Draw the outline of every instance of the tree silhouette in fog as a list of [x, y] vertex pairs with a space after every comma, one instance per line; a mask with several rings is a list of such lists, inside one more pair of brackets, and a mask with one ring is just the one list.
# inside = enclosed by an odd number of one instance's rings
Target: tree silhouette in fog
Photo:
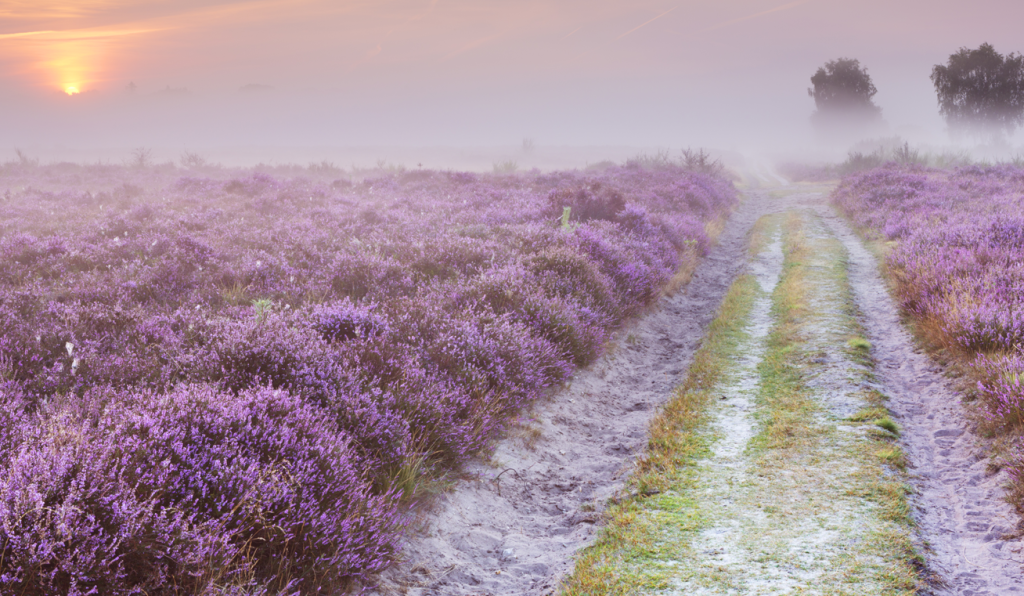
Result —
[[813, 88], [808, 88], [808, 95], [815, 99], [816, 109], [811, 118], [812, 123], [819, 134], [827, 138], [852, 137], [876, 131], [882, 123], [881, 109], [871, 101], [877, 90], [867, 71], [856, 59], [841, 58], [828, 62], [811, 77]]
[[983, 43], [978, 49], [963, 48], [950, 56], [947, 65], [934, 65], [931, 78], [937, 93], [940, 111], [954, 136], [969, 135], [991, 135], [997, 138], [1002, 132], [1011, 133], [1024, 122], [1024, 57], [1019, 54], [1000, 55], [989, 43]]

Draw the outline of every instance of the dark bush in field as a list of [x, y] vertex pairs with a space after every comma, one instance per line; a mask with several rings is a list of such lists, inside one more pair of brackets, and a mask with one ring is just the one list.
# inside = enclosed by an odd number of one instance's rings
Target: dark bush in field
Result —
[[598, 182], [574, 188], [562, 188], [551, 192], [548, 199], [551, 206], [551, 214], [555, 217], [561, 216], [565, 207], [570, 209], [570, 221], [582, 222], [595, 219], [612, 220], [625, 206], [625, 198], [621, 191]]
[[315, 305], [310, 317], [310, 324], [323, 339], [330, 342], [341, 341], [359, 338], [368, 338], [377, 336], [387, 332], [388, 327], [385, 319], [373, 310], [371, 306], [354, 304], [350, 299]]

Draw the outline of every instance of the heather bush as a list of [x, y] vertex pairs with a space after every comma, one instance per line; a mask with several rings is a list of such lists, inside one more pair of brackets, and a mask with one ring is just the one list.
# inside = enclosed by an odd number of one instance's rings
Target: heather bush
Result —
[[1024, 347], [1017, 343], [1017, 349], [1011, 352], [988, 355], [977, 355], [974, 368], [980, 375], [978, 386], [979, 391], [988, 405], [990, 416], [999, 423], [1018, 426], [1024, 423], [1024, 388], [1021, 383], [1024, 375]]
[[395, 531], [403, 523], [389, 494], [373, 494], [351, 462], [347, 436], [320, 410], [287, 393], [268, 389], [228, 395], [200, 386], [185, 386], [163, 395], [94, 390], [80, 400], [63, 400], [48, 407], [15, 448], [0, 482], [0, 539], [4, 547], [2, 585], [14, 593], [43, 594], [213, 593], [222, 586], [251, 582], [277, 590], [300, 591], [344, 585], [382, 568], [397, 547]]
[[615, 224], [608, 222], [592, 222], [576, 230], [581, 249], [613, 282], [613, 287], [619, 298], [624, 313], [631, 315], [650, 302], [679, 265], [679, 256], [666, 239], [654, 239], [639, 238], [632, 242], [608, 233], [608, 228]]
[[262, 386], [291, 389], [304, 364], [316, 358], [317, 341], [308, 333], [290, 326], [287, 318], [274, 313], [254, 313], [251, 318], [235, 321], [226, 321], [212, 332], [210, 358], [207, 367], [208, 381], [219, 383], [226, 391], [237, 392], [248, 388]]
[[570, 209], [570, 221], [581, 222], [597, 219], [608, 220], [614, 219], [617, 214], [625, 208], [625, 197], [621, 191], [613, 187], [609, 187], [598, 181], [587, 185], [574, 188], [561, 188], [550, 192], [548, 199], [551, 206], [550, 214], [555, 217], [560, 217], [566, 207]]
[[[394, 558], [409, 504], [419, 499], [421, 482], [443, 476], [488, 447], [519, 410], [598, 356], [611, 330], [652, 302], [683, 260], [707, 249], [706, 223], [726, 216], [737, 196], [725, 179], [667, 164], [656, 169], [610, 167], [584, 172], [479, 174], [381, 169], [340, 180], [334, 168], [262, 167], [248, 171], [205, 167], [176, 178], [175, 169], [69, 165], [4, 168], [7, 187], [0, 212], [0, 592], [25, 594], [332, 593], [365, 581]], [[566, 205], [572, 209], [568, 227], [557, 221]]]
[[30, 411], [35, 408], [32, 400], [25, 395], [23, 390], [16, 381], [4, 380], [8, 375], [10, 363], [0, 360], [0, 462], [6, 463], [10, 459], [12, 450], [16, 448], [24, 440], [22, 434], [28, 430], [28, 421], [30, 417]]
[[[927, 338], [967, 365], [985, 414], [993, 427], [1019, 435], [1024, 429], [1024, 390], [1019, 379], [1024, 372], [1021, 349], [1024, 344], [1024, 190], [1024, 170], [1008, 165], [989, 167], [971, 166], [945, 171], [891, 164], [882, 168], [850, 176], [839, 185], [832, 199], [865, 233], [887, 243], [886, 268], [901, 306], [914, 317]], [[1016, 503], [1024, 508], [1024, 447], [1007, 456], [1015, 478], [1013, 492]]]
[[[591, 362], [598, 354], [605, 337], [607, 327], [617, 320], [576, 301], [572, 294], [559, 295], [560, 288], [549, 289], [554, 283], [572, 284], [572, 277], [560, 277], [557, 282], [538, 280], [542, 276], [517, 265], [489, 272], [476, 280], [471, 286], [462, 288], [454, 298], [453, 307], [468, 310], [480, 302], [495, 313], [508, 314], [532, 329], [535, 334], [548, 340], [568, 359], [581, 366]], [[609, 307], [617, 313], [618, 308], [610, 289], [601, 285], [601, 278], [596, 278], [596, 288], [605, 292], [596, 299], [609, 298]], [[538, 282], [549, 292], [538, 291]], [[579, 292], [578, 286], [571, 286], [568, 290]], [[543, 277], [559, 277], [544, 273]], [[601, 274], [593, 269], [595, 277]]]
[[347, 298], [339, 301], [316, 305], [312, 311], [310, 318], [310, 326], [326, 341], [331, 342], [378, 336], [388, 331], [387, 321], [368, 304], [356, 304]]
[[369, 297], [382, 299], [411, 294], [415, 286], [410, 272], [397, 261], [389, 258], [371, 254], [352, 255], [342, 254], [337, 256], [329, 266], [330, 278], [330, 291], [336, 296], [359, 300]]
[[833, 199], [853, 218], [855, 223], [881, 239], [895, 243], [887, 257], [887, 266], [895, 283], [895, 292], [903, 307], [921, 317], [934, 332], [932, 338], [965, 353], [1005, 351], [1019, 345], [1024, 338], [1024, 318], [1020, 315], [1022, 271], [1019, 264], [1024, 244], [1024, 219], [1019, 215], [1024, 187], [1005, 166], [988, 169], [973, 167], [947, 172], [931, 172], [891, 165], [881, 170], [851, 176], [837, 190]]
[[570, 367], [556, 346], [511, 314], [497, 315], [485, 307], [471, 312], [462, 311], [462, 317], [441, 311], [431, 313], [421, 321], [417, 321], [427, 357], [433, 366], [467, 390], [472, 400], [481, 404], [488, 410], [496, 409], [503, 415], [508, 415], [530, 398], [536, 397], [538, 391], [564, 379], [568, 375]]
[[272, 177], [264, 173], [257, 172], [249, 177], [231, 180], [223, 186], [223, 190], [229, 193], [243, 195], [249, 197], [255, 197], [270, 192], [276, 192], [282, 185]]
[[658, 225], [662, 235], [681, 253], [691, 252], [703, 257], [711, 244], [703, 223], [695, 217], [686, 215], [678, 215], [672, 216], [662, 215], [651, 219]]
[[611, 280], [597, 268], [596, 264], [579, 251], [566, 247], [551, 247], [527, 258], [524, 262], [525, 267], [534, 275], [537, 282], [549, 296], [573, 300], [590, 311], [603, 315], [604, 321], [597, 321], [604, 325], [613, 324], [619, 321], [621, 316], [619, 303], [616, 301]]

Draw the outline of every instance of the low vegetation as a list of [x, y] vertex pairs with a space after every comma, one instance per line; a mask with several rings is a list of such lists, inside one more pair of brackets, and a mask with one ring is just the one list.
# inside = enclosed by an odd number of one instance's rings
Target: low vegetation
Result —
[[799, 182], [814, 182], [837, 181], [846, 176], [879, 168], [890, 163], [894, 163], [906, 166], [919, 166], [943, 169], [959, 168], [972, 166], [987, 167], [1004, 164], [1019, 167], [1024, 166], [1024, 156], [1009, 157], [997, 162], [975, 159], [967, 150], [951, 151], [929, 151], [913, 146], [898, 136], [866, 140], [856, 143], [849, 151], [846, 159], [843, 162], [817, 165], [797, 162], [782, 163], [777, 166], [778, 171], [792, 181]]
[[0, 592], [22, 594], [330, 593], [364, 582], [394, 559], [411, 506], [428, 487], [489, 446], [522, 407], [598, 355], [610, 329], [646, 308], [677, 272], [708, 247], [705, 225], [721, 220], [738, 201], [731, 184], [720, 177], [668, 164], [653, 170], [634, 165], [585, 172], [517, 173], [503, 165], [495, 175], [382, 168], [348, 177], [329, 164], [286, 170], [227, 171], [186, 155], [187, 175], [172, 165], [41, 165], [27, 160], [0, 166], [0, 327]]

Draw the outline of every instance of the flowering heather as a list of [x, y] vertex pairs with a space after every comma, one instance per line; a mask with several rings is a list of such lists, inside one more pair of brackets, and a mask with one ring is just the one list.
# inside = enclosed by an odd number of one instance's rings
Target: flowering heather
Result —
[[893, 244], [886, 263], [897, 284], [897, 293], [903, 307], [923, 318], [934, 322], [949, 345], [964, 351], [985, 353], [1012, 350], [1024, 342], [1024, 260], [1024, 169], [1003, 166], [986, 168], [974, 166], [946, 172], [889, 166], [845, 179], [832, 199], [853, 218], [855, 223], [877, 237]]
[[[930, 336], [970, 363], [982, 402], [991, 420], [998, 425], [1019, 430], [1024, 428], [1024, 388], [1020, 382], [1024, 372], [1024, 169], [1007, 165], [988, 167], [971, 166], [948, 171], [928, 170], [918, 167], [900, 167], [893, 164], [843, 179], [832, 200], [869, 234], [891, 245], [885, 262], [902, 307], [915, 316]], [[1024, 505], [1024, 454], [1018, 460], [1019, 502]]]
[[614, 167], [599, 171], [486, 175], [431, 171], [397, 172], [336, 179], [301, 169], [220, 170], [184, 177], [174, 168], [1, 164], [0, 174], [0, 300], [0, 592], [26, 594], [331, 593], [369, 581], [398, 551], [418, 475], [439, 476], [486, 448], [524, 406], [598, 356], [609, 331], [651, 303], [685, 260], [702, 254], [708, 245], [704, 224], [726, 215], [737, 201], [732, 185], [719, 177], [672, 168]]

